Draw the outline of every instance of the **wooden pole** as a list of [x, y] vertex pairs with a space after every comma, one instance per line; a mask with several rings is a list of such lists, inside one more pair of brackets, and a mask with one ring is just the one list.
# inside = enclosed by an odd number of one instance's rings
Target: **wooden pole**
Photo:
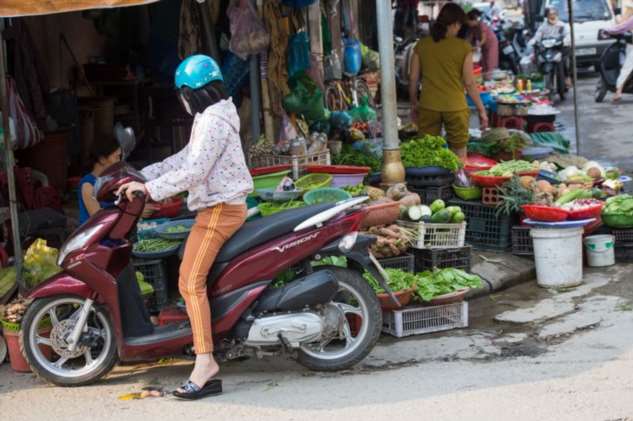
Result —
[[322, 19], [321, 14], [320, 1], [317, 1], [308, 7], [308, 22], [311, 52], [315, 61], [313, 63], [316, 67], [315, 74], [318, 80], [317, 82], [323, 90], [324, 71], [323, 62], [323, 54]]
[[26, 287], [23, 281], [22, 274], [22, 249], [20, 239], [16, 189], [14, 171], [14, 160], [13, 149], [11, 143], [11, 134], [9, 120], [9, 107], [7, 83], [5, 54], [6, 50], [5, 41], [1, 34], [4, 30], [5, 26], [5, 19], [0, 19], [0, 95], [2, 110], [2, 122], [5, 156], [5, 165], [7, 176], [9, 195], [9, 204], [12, 232], [15, 264], [17, 276], [17, 281], [20, 291], [25, 291]]
[[[274, 141], [275, 140], [274, 129], [274, 122], [272, 114], [270, 95], [268, 80], [268, 54], [267, 52], [260, 55], [260, 67], [261, 89], [262, 110], [264, 122], [264, 131], [266, 139]], [[257, 7], [260, 18], [263, 16], [263, 0], [257, 0]]]

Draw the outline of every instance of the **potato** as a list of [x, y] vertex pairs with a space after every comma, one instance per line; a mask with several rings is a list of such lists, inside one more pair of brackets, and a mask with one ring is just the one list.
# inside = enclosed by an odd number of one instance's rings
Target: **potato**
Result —
[[602, 177], [602, 174], [599, 168], [593, 167], [591, 168], [589, 168], [586, 172], [588, 176], [594, 179], [598, 179]]
[[381, 199], [385, 197], [385, 193], [382, 189], [370, 186], [367, 186], [365, 190], [367, 194], [372, 201]]
[[530, 189], [532, 186], [532, 184], [535, 180], [535, 178], [531, 176], [521, 176], [520, 179], [521, 186], [526, 189]]
[[536, 186], [537, 190], [545, 193], [549, 193], [553, 194], [555, 191], [555, 189], [548, 181], [544, 180], [539, 180], [536, 182]]

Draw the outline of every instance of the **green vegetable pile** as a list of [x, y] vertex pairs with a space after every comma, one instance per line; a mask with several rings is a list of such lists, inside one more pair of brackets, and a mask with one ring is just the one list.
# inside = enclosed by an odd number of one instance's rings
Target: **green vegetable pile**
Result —
[[478, 275], [469, 274], [461, 270], [452, 268], [447, 268], [439, 270], [422, 272], [416, 275], [416, 291], [419, 298], [423, 301], [430, 301], [435, 297], [453, 292], [461, 289], [470, 288], [477, 288], [481, 287], [481, 279]]
[[[408, 273], [398, 269], [393, 269], [387, 268], [385, 270], [389, 277], [388, 282], [390, 289], [394, 292], [405, 290], [410, 288], [414, 288], [419, 299], [423, 301], [429, 301], [438, 296], [454, 292], [455, 291], [468, 288], [477, 288], [481, 287], [481, 279], [478, 275], [469, 274], [461, 270], [452, 268], [448, 268], [432, 271], [428, 271], [416, 274]], [[363, 276], [377, 294], [386, 293], [377, 281], [370, 273], [366, 271]]]
[[161, 252], [173, 248], [181, 243], [180, 241], [176, 241], [159, 238], [154, 238], [148, 239], [141, 240], [134, 244], [133, 250], [136, 252], [146, 253], [155, 252]]
[[343, 145], [341, 153], [337, 156], [333, 158], [333, 165], [350, 165], [370, 167], [375, 172], [381, 171], [382, 165], [382, 160], [376, 158], [373, 154], [355, 150], [351, 145]]
[[459, 159], [453, 152], [446, 148], [446, 142], [443, 137], [427, 135], [423, 137], [414, 139], [401, 144], [402, 163], [407, 168], [441, 167], [455, 172], [461, 165]]
[[605, 225], [615, 228], [625, 229], [628, 228], [633, 228], [633, 196], [626, 194], [616, 196], [612, 197], [607, 200], [602, 212], [602, 219]]
[[289, 201], [284, 203], [268, 202], [259, 203], [258, 207], [262, 216], [269, 216], [282, 211], [298, 208], [305, 206], [305, 203], [302, 201]]
[[[385, 271], [388, 276], [387, 283], [390, 289], [394, 292], [405, 290], [414, 287], [416, 280], [416, 275], [397, 269], [386, 268]], [[381, 287], [379, 283], [369, 271], [364, 271], [363, 277], [377, 294], [385, 293], [385, 290]]]
[[519, 160], [512, 160], [508, 161], [502, 162], [496, 165], [489, 170], [476, 172], [476, 174], [481, 175], [497, 176], [510, 177], [516, 174], [524, 173], [533, 171], [538, 170], [538, 167], [531, 163], [527, 161]]
[[178, 225], [168, 227], [165, 231], [167, 233], [181, 233], [188, 232], [190, 231], [190, 227], [180, 224]]
[[365, 192], [365, 187], [362, 183], [355, 186], [346, 186], [342, 188], [343, 190], [347, 192], [353, 197], [359, 196], [364, 194]]

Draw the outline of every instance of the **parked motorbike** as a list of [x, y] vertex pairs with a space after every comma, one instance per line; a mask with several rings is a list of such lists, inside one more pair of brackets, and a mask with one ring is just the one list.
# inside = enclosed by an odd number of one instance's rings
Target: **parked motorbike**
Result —
[[[310, 369], [329, 371], [347, 369], [365, 358], [377, 342], [382, 326], [382, 313], [376, 295], [362, 276], [363, 270], [368, 270], [393, 297], [383, 277], [384, 271], [368, 250], [375, 238], [357, 234], [366, 211], [357, 206], [368, 198], [357, 198], [335, 204], [323, 204], [285, 212], [245, 224], [221, 249], [208, 277], [208, 292], [212, 308], [215, 351], [220, 359], [233, 359], [252, 354], [256, 356], [288, 354]], [[22, 341], [26, 358], [35, 373], [56, 385], [73, 386], [95, 382], [110, 371], [118, 360], [126, 362], [149, 359], [191, 351], [192, 335], [189, 322], [155, 327], [148, 317], [130, 261], [132, 246], [130, 239], [144, 207], [145, 197], [138, 193], [131, 202], [120, 196], [112, 208], [102, 209], [70, 236], [60, 250], [59, 263], [64, 270], [28, 293], [33, 300], [22, 322]], [[99, 201], [114, 200], [117, 189], [126, 182], [143, 180], [142, 175], [127, 164], [119, 163], [109, 168], [95, 186]], [[346, 256], [349, 267], [312, 266], [311, 262], [329, 256]], [[272, 288], [272, 280], [290, 268], [296, 272], [294, 280], [279, 288]]]
[[[607, 48], [602, 54], [599, 67], [600, 78], [596, 87], [594, 98], [597, 103], [603, 102], [607, 93], [616, 91], [616, 84], [618, 77], [626, 56], [626, 50], [627, 44], [633, 43], [633, 34], [629, 32], [617, 35], [611, 35], [603, 31], [599, 31], [599, 39], [604, 40], [609, 39], [613, 39], [614, 43]], [[629, 76], [622, 93], [633, 94], [633, 77]]]
[[555, 38], [545, 38], [535, 44], [535, 51], [537, 63], [540, 73], [544, 75], [545, 82], [545, 86], [549, 93], [550, 99], [553, 103], [557, 95], [559, 96], [561, 101], [565, 100], [566, 91], [563, 49], [563, 37], [557, 37]]
[[519, 44], [515, 44], [515, 31], [512, 23], [495, 18], [491, 24], [491, 27], [498, 40], [499, 46], [499, 67], [503, 70], [509, 70], [516, 74], [519, 74], [520, 53], [517, 48]]
[[408, 93], [409, 82], [411, 63], [415, 50], [418, 39], [410, 39], [406, 40], [399, 37], [395, 37], [394, 42], [394, 48], [396, 76], [396, 80], [397, 88], [400, 94], [406, 97]]

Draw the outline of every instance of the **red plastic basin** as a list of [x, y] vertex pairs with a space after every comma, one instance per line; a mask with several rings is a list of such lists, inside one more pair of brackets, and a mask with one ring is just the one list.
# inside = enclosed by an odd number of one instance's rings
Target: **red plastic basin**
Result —
[[527, 217], [533, 220], [539, 221], [550, 222], [559, 222], [563, 221], [567, 219], [569, 214], [566, 210], [559, 208], [541, 205], [532, 205], [523, 205], [522, 207]]

